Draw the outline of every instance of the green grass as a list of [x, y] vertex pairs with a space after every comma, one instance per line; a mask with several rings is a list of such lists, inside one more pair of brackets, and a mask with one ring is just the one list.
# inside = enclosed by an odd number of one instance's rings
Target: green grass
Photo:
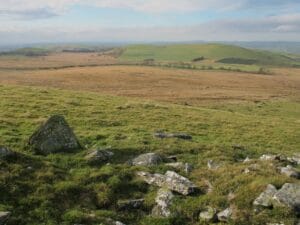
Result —
[[287, 56], [283, 54], [265, 51], [248, 49], [236, 46], [217, 44], [180, 44], [176, 45], [168, 45], [164, 46], [154, 45], [135, 45], [126, 47], [120, 59], [126, 61], [141, 61], [147, 59], [153, 59], [157, 61], [179, 61], [190, 62], [196, 58], [202, 57], [216, 61], [228, 58], [232, 58], [244, 60], [254, 60], [260, 65], [273, 65], [277, 66], [299, 64], [293, 57]]
[[[0, 144], [10, 147], [23, 155], [8, 161], [0, 161], [0, 191], [0, 210], [8, 210], [13, 213], [8, 225], [67, 224], [81, 223], [88, 224], [100, 224], [108, 218], [122, 221], [126, 224], [139, 225], [162, 224], [166, 225], [177, 224], [200, 224], [197, 219], [198, 212], [208, 204], [222, 210], [231, 203], [238, 209], [237, 219], [228, 224], [263, 224], [281, 221], [288, 225], [292, 225], [295, 218], [293, 212], [280, 207], [257, 214], [252, 213], [252, 202], [269, 182], [279, 187], [286, 182], [296, 182], [277, 173], [274, 167], [267, 163], [259, 163], [262, 169], [255, 173], [247, 175], [240, 172], [248, 166], [238, 161], [248, 156], [256, 158], [265, 153], [281, 153], [289, 155], [300, 150], [300, 103], [293, 101], [281, 101], [253, 103], [238, 105], [224, 105], [201, 107], [193, 107], [176, 105], [151, 101], [147, 102], [119, 97], [106, 96], [95, 93], [65, 91], [61, 90], [10, 86], [0, 86]], [[205, 178], [215, 186], [213, 193], [186, 197], [177, 195], [173, 210], [178, 213], [176, 219], [154, 219], [149, 217], [157, 189], [144, 183], [135, 176], [136, 171], [143, 170], [154, 172], [165, 172], [168, 168], [164, 165], [151, 168], [132, 167], [126, 164], [129, 159], [143, 152], [156, 152], [166, 155], [177, 155], [180, 161], [190, 162], [195, 168], [188, 177], [201, 187]], [[81, 151], [68, 154], [64, 153], [45, 156], [39, 156], [30, 151], [26, 145], [28, 139], [38, 126], [52, 114], [60, 114], [64, 115], [85, 148]], [[90, 148], [111, 146], [115, 155], [110, 164], [92, 168], [85, 162], [84, 157]], [[132, 198], [146, 198], [145, 209], [119, 213], [116, 208], [117, 201]], [[194, 136], [191, 141], [172, 139], [160, 140], [153, 137], [153, 131], [162, 130], [169, 132], [185, 132]], [[207, 170], [206, 165], [208, 158], [223, 163], [224, 167], [212, 172]], [[235, 144], [245, 145], [245, 150], [234, 150], [231, 146]], [[232, 191], [237, 197], [229, 203], [226, 196]]]

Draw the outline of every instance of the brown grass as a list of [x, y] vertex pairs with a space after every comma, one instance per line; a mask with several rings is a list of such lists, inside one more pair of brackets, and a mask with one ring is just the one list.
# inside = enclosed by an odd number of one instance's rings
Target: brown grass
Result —
[[[5, 84], [37, 86], [43, 86], [66, 89], [91, 91], [114, 95], [135, 97], [180, 103], [185, 103], [194, 105], [209, 101], [253, 101], [270, 99], [275, 98], [300, 98], [300, 69], [281, 69], [275, 70], [276, 75], [260, 75], [232, 72], [210, 71], [201, 71], [170, 69], [136, 66], [100, 66], [98, 67], [70, 68], [53, 70], [13, 71], [0, 70], [0, 84]], [[75, 59], [67, 59], [71, 61]]]

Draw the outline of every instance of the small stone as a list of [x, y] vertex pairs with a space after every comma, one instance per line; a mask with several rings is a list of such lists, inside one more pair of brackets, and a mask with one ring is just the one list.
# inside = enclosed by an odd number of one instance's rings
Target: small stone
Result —
[[132, 160], [131, 164], [135, 166], [154, 166], [159, 164], [162, 163], [162, 159], [158, 154], [154, 153], [148, 153], [140, 155]]
[[287, 160], [289, 162], [296, 165], [300, 165], [300, 154], [295, 154], [291, 157], [288, 157]]
[[171, 216], [170, 205], [171, 207], [172, 200], [174, 197], [173, 193], [170, 190], [162, 188], [160, 190], [159, 188], [157, 195], [155, 199], [155, 201], [157, 204], [152, 210], [152, 215], [156, 217], [160, 217], [167, 218]]
[[107, 162], [114, 154], [114, 153], [105, 149], [101, 150], [100, 148], [99, 150], [95, 150], [89, 153], [85, 158], [88, 162], [88, 163], [93, 164]]
[[166, 157], [167, 160], [171, 162], [177, 162], [177, 156], [173, 155], [174, 156], [170, 156]]
[[265, 154], [263, 155], [259, 158], [259, 159], [263, 161], [269, 161], [278, 160], [279, 158], [279, 156], [277, 155]]
[[217, 210], [214, 208], [210, 207], [206, 207], [203, 211], [200, 212], [199, 216], [199, 220], [202, 222], [213, 222], [211, 223], [217, 222], [218, 219], [217, 214]]
[[125, 210], [138, 209], [142, 207], [144, 203], [144, 199], [135, 199], [131, 200], [119, 200], [117, 203], [118, 209], [123, 210]]
[[271, 184], [269, 184], [264, 192], [261, 193], [258, 198], [257, 197], [253, 203], [254, 206], [260, 206], [264, 207], [269, 208], [273, 206], [273, 197], [276, 193], [277, 191], [276, 187]]
[[280, 170], [281, 174], [283, 174], [289, 177], [293, 178], [300, 179], [300, 172], [296, 170], [296, 169], [289, 165], [285, 167], [281, 167]]
[[216, 169], [220, 168], [220, 165], [214, 161], [212, 160], [208, 160], [207, 165], [208, 168], [212, 170], [216, 170]]
[[231, 208], [228, 208], [222, 211], [217, 214], [218, 220], [222, 222], [226, 222], [227, 221], [231, 218], [232, 214], [233, 213]]
[[248, 157], [246, 157], [243, 162], [243, 163], [247, 163], [251, 161], [253, 161]]
[[4, 225], [7, 221], [9, 218], [11, 214], [10, 212], [6, 211], [4, 212], [0, 212], [0, 225]]

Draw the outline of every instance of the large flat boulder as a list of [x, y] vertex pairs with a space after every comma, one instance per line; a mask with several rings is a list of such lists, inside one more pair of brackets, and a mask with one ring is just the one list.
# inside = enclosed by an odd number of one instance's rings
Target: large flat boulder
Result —
[[58, 115], [54, 115], [49, 118], [46, 122], [39, 127], [29, 139], [29, 146], [38, 153], [47, 155], [46, 154], [62, 152], [69, 152], [75, 150], [82, 148], [81, 147], [75, 135], [63, 116]]

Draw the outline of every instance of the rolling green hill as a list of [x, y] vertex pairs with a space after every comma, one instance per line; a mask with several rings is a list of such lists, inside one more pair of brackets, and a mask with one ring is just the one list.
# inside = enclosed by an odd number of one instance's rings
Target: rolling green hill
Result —
[[256, 64], [263, 65], [288, 65], [290, 66], [295, 65], [299, 65], [300, 63], [296, 58], [282, 54], [265, 51], [248, 49], [241, 47], [231, 45], [213, 44], [179, 44], [177, 45], [167, 45], [163, 46], [155, 45], [137, 45], [129, 46], [125, 48], [123, 53], [120, 58], [121, 60], [128, 61], [141, 61], [147, 59], [153, 59], [157, 61], [183, 61], [188, 62], [192, 61], [197, 58], [202, 57], [216, 61], [228, 59], [232, 65], [232, 60], [236, 59], [236, 64], [244, 64], [240, 61], [253, 62]]

